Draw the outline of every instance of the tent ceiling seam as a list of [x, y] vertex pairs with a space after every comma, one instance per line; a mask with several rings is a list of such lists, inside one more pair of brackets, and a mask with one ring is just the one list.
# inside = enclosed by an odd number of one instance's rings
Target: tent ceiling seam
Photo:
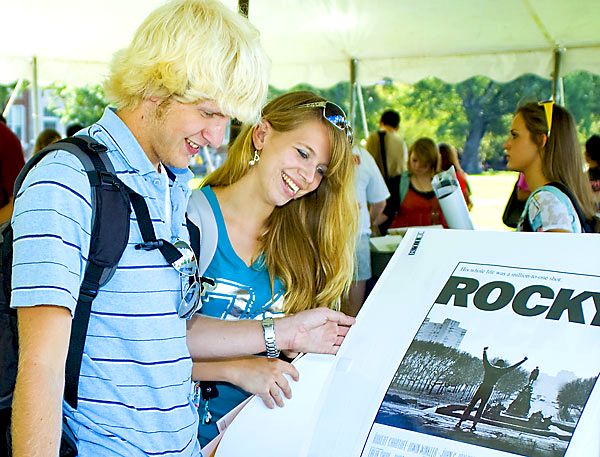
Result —
[[553, 46], [557, 46], [558, 44], [551, 36], [547, 29], [543, 23], [540, 18], [531, 5], [530, 0], [522, 0], [530, 15], [533, 20], [537, 25], [540, 31], [549, 43]]

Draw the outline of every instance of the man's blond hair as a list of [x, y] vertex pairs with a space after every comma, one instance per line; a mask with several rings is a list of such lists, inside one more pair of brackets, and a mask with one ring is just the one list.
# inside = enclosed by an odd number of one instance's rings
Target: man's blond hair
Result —
[[115, 54], [105, 88], [108, 99], [119, 109], [135, 109], [142, 100], [154, 97], [165, 99], [172, 98], [183, 103], [192, 103], [202, 100], [215, 100], [223, 114], [247, 122], [257, 122], [268, 88], [269, 60], [260, 42], [258, 31], [248, 20], [214, 0], [174, 0], [154, 10], [138, 28], [130, 45]]

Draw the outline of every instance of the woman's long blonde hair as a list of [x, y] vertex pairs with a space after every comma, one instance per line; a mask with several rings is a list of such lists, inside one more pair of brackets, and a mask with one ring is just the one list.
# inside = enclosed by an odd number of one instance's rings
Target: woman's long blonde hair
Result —
[[[322, 121], [329, 133], [330, 161], [325, 174], [318, 188], [309, 194], [275, 208], [268, 218], [259, 240], [261, 252], [265, 254], [265, 264], [271, 277], [279, 278], [286, 289], [284, 309], [285, 313], [293, 313], [320, 306], [339, 308], [340, 298], [347, 293], [352, 278], [358, 210], [354, 186], [355, 166], [350, 145], [345, 132], [330, 124], [323, 116], [323, 108], [302, 107], [307, 104], [325, 100], [311, 92], [302, 91], [285, 94], [274, 99], [263, 108], [262, 119], [268, 121], [276, 132], [284, 132], [296, 129], [304, 122], [316, 119]], [[246, 126], [230, 148], [225, 163], [206, 178], [203, 184], [215, 187], [231, 185], [247, 173], [255, 150], [252, 135], [255, 126]]]

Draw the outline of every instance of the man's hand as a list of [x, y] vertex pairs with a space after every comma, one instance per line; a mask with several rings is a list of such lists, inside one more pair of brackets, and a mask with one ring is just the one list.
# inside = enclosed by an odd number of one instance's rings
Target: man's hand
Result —
[[355, 318], [327, 308], [310, 309], [284, 318], [275, 319], [275, 330], [278, 347], [287, 350], [287, 354], [293, 353], [306, 352], [329, 354], [336, 354], [344, 339], [350, 327], [355, 322]]

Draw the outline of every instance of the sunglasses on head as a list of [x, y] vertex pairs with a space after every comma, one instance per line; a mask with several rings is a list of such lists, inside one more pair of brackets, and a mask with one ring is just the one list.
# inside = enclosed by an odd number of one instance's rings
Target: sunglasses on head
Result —
[[300, 106], [311, 108], [323, 108], [323, 117], [331, 124], [338, 129], [344, 131], [350, 144], [353, 142], [353, 133], [342, 108], [334, 103], [327, 101], [321, 101], [319, 102], [308, 103]]
[[554, 102], [553, 100], [549, 100], [547, 101], [543, 101], [538, 103], [538, 105], [543, 106], [545, 114], [546, 121], [547, 127], [547, 135], [549, 138], [551, 130]]

